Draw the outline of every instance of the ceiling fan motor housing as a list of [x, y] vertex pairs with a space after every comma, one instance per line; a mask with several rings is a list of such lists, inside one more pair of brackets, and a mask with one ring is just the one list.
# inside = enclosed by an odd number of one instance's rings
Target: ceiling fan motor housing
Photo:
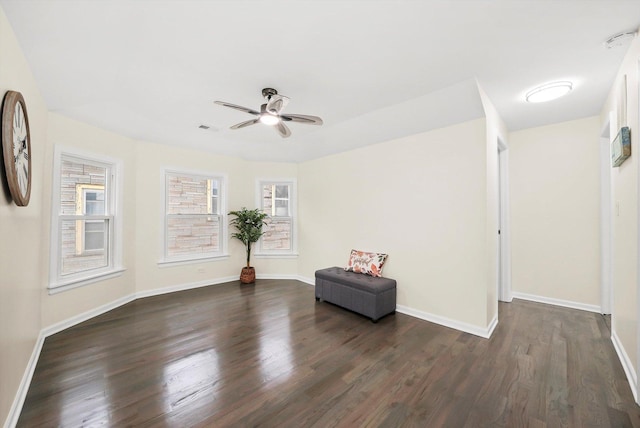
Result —
[[269, 100], [272, 97], [270, 96], [276, 95], [278, 94], [277, 90], [276, 90], [272, 88], [265, 88], [262, 90], [262, 94], [265, 99]]

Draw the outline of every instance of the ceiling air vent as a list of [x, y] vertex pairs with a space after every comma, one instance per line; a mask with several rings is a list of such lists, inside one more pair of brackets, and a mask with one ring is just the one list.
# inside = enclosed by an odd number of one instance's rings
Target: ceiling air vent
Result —
[[636, 31], [628, 31], [630, 32], [625, 32], [614, 35], [605, 41], [605, 45], [607, 49], [610, 49], [624, 45], [634, 38], [636, 35]]

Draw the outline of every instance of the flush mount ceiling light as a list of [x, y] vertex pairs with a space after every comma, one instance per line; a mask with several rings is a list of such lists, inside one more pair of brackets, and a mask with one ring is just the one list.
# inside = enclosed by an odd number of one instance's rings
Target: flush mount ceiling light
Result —
[[534, 103], [544, 102], [556, 99], [565, 95], [571, 91], [573, 86], [572, 82], [566, 81], [558, 81], [545, 84], [537, 87], [528, 92], [525, 97], [527, 102]]

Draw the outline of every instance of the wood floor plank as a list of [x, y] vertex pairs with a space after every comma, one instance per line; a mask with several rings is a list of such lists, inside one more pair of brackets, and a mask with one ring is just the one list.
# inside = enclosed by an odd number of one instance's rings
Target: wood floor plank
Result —
[[491, 339], [484, 339], [401, 314], [384, 317], [376, 325], [363, 317], [330, 304], [315, 301], [312, 287], [296, 281], [260, 280], [253, 286], [235, 282], [137, 300], [46, 339], [18, 423], [18, 427], [87, 427], [91, 426], [180, 427], [579, 427], [640, 427], [640, 414], [610, 340], [610, 320], [597, 314], [522, 301], [499, 305], [499, 323]]

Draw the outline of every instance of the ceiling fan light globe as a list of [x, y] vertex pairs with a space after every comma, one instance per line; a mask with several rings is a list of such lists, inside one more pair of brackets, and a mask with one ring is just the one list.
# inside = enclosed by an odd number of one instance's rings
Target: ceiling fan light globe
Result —
[[280, 118], [277, 116], [270, 114], [262, 114], [260, 118], [260, 122], [266, 125], [268, 125], [272, 126], [277, 124], [280, 122]]

